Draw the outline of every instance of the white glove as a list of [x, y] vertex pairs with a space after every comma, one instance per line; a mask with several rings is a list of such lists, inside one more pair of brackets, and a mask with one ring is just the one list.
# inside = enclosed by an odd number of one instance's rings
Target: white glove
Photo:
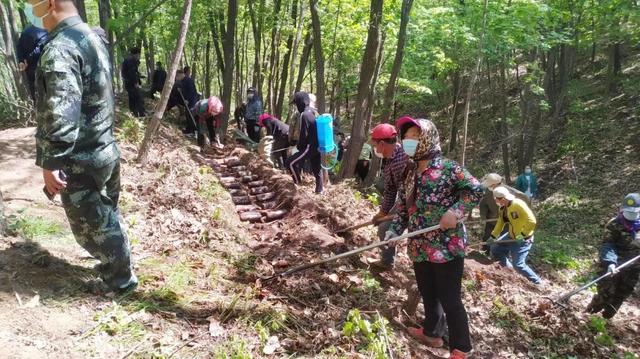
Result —
[[384, 241], [389, 241], [387, 240], [400, 236], [395, 231], [391, 230], [387, 230], [385, 233]]
[[607, 267], [607, 272], [612, 274], [613, 275], [617, 274], [618, 272], [618, 271], [615, 264], [609, 264], [608, 269]]

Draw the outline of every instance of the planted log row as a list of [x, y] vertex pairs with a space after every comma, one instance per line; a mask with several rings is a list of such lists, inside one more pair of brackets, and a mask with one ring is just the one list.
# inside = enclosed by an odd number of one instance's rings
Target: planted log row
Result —
[[246, 196], [248, 195], [246, 191], [242, 189], [229, 189], [229, 193], [233, 196]]
[[269, 202], [264, 202], [260, 203], [260, 207], [266, 210], [276, 208], [277, 204], [275, 201], [267, 201]]
[[253, 211], [249, 211], [247, 212], [243, 212], [239, 214], [241, 221], [247, 221], [253, 223], [262, 221], [262, 214], [259, 212]]
[[262, 194], [265, 193], [269, 192], [270, 189], [266, 186], [263, 186], [259, 187], [254, 187], [249, 189], [249, 193], [252, 195]]
[[232, 200], [236, 206], [236, 210], [241, 220], [246, 222], [255, 223], [264, 221], [268, 222], [280, 219], [286, 216], [287, 211], [283, 210], [273, 210], [277, 207], [276, 194], [270, 190], [265, 181], [260, 179], [260, 176], [252, 174], [237, 158], [230, 158], [211, 165], [217, 173], [221, 183], [227, 188], [232, 197]]
[[272, 221], [280, 219], [284, 217], [287, 213], [287, 211], [283, 210], [275, 210], [273, 211], [266, 211], [266, 214], [265, 214], [267, 221]]
[[249, 196], [232, 196], [232, 200], [235, 205], [247, 205], [251, 204], [251, 200]]
[[271, 192], [267, 193], [259, 194], [255, 196], [256, 200], [261, 202], [271, 200], [275, 198], [276, 198], [276, 196], [274, 192]]
[[237, 205], [236, 207], [236, 211], [239, 213], [243, 212], [254, 211], [259, 209], [259, 207], [255, 205]]
[[255, 181], [247, 183], [248, 187], [260, 187], [265, 185], [265, 182], [262, 180], [257, 180], [259, 181]]
[[247, 183], [258, 180], [259, 178], [259, 176], [255, 175], [250, 175], [246, 176], [242, 176], [242, 180], [240, 180], [244, 183]]

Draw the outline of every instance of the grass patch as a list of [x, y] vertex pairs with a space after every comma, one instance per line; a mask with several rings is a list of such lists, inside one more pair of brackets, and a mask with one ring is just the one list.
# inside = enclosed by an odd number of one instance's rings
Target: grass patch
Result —
[[103, 332], [111, 336], [118, 336], [120, 341], [124, 337], [133, 340], [139, 340], [143, 338], [146, 332], [146, 330], [143, 324], [135, 320], [131, 314], [123, 307], [117, 303], [113, 302], [112, 305], [106, 308], [94, 316], [94, 320], [99, 323], [90, 331], [85, 334], [85, 336], [98, 333], [99, 332]]
[[206, 200], [210, 201], [218, 198], [222, 196], [226, 192], [223, 187], [215, 177], [209, 177], [200, 184], [197, 192], [200, 197]]
[[215, 346], [213, 357], [216, 359], [252, 359], [253, 357], [246, 341], [235, 335], [227, 341], [216, 347]]
[[143, 139], [146, 126], [142, 121], [136, 118], [131, 115], [125, 115], [123, 120], [119, 127], [120, 131], [116, 134], [119, 141], [129, 143], [136, 145], [140, 145]]
[[503, 328], [508, 329], [520, 329], [525, 331], [529, 331], [529, 327], [524, 317], [507, 304], [503, 303], [501, 297], [496, 297], [493, 301], [493, 306], [490, 313], [490, 317], [495, 321], [497, 325]]
[[387, 358], [388, 349], [388, 334], [390, 330], [388, 321], [377, 313], [373, 323], [368, 319], [363, 317], [358, 309], [353, 309], [348, 312], [347, 318], [343, 326], [342, 333], [345, 337], [349, 338], [359, 344], [358, 351], [368, 353], [370, 358], [383, 359]]
[[234, 258], [232, 262], [233, 267], [237, 270], [239, 274], [247, 274], [251, 272], [255, 271], [255, 264], [258, 257], [252, 254], [246, 253]]
[[63, 232], [61, 225], [57, 222], [39, 216], [35, 217], [21, 214], [17, 216], [13, 215], [8, 217], [8, 228], [10, 232], [17, 234], [28, 240], [33, 240], [40, 237], [44, 237], [62, 234]]

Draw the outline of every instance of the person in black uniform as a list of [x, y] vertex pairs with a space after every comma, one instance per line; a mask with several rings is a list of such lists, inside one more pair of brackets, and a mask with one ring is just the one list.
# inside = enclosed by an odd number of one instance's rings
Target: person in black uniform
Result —
[[17, 50], [17, 54], [20, 70], [25, 72], [27, 76], [29, 91], [31, 97], [35, 102], [35, 76], [37, 64], [41, 54], [42, 48], [48, 38], [48, 34], [46, 30], [37, 27], [33, 25], [28, 25], [21, 34], [18, 43]]
[[163, 68], [161, 62], [157, 62], [156, 67], [153, 73], [152, 77], [152, 81], [151, 88], [149, 93], [149, 97], [153, 98], [156, 92], [161, 92], [164, 86], [166, 79], [167, 73]]
[[316, 184], [315, 193], [323, 193], [323, 185], [321, 161], [321, 155], [318, 149], [318, 144], [316, 120], [315, 115], [310, 105], [310, 98], [308, 93], [304, 92], [298, 92], [294, 94], [293, 102], [300, 114], [299, 126], [300, 124], [300, 132], [298, 141], [296, 147], [298, 151], [287, 159], [287, 167], [291, 172], [294, 181], [297, 185], [301, 183], [301, 172], [304, 161], [308, 159], [310, 161], [313, 174], [315, 178]]
[[140, 48], [135, 47], [130, 50], [130, 54], [123, 62], [121, 68], [121, 73], [125, 88], [128, 94], [129, 108], [135, 117], [145, 117], [145, 112], [144, 105], [140, 87], [142, 77], [138, 69], [140, 61]]

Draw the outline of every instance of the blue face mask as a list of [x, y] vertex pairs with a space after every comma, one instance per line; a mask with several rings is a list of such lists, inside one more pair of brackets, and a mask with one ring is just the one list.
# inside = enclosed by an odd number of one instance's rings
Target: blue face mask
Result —
[[418, 143], [418, 140], [410, 139], [404, 139], [402, 142], [402, 147], [405, 152], [409, 157], [413, 157], [415, 154]]
[[[33, 10], [34, 10], [34, 5], [32, 5], [28, 3], [26, 3], [24, 9], [24, 13], [30, 23], [34, 26], [40, 28], [44, 28], [43, 22], [43, 18], [48, 15], [48, 11], [43, 17], [39, 17], [35, 16]], [[35, 5], [35, 6], [39, 6], [42, 3], [47, 1], [48, 0], [44, 0], [39, 3]]]
[[525, 169], [524, 173], [525, 171], [525, 174], [529, 175], [527, 174], [531, 174], [532, 171], [530, 170], [532, 169]]

